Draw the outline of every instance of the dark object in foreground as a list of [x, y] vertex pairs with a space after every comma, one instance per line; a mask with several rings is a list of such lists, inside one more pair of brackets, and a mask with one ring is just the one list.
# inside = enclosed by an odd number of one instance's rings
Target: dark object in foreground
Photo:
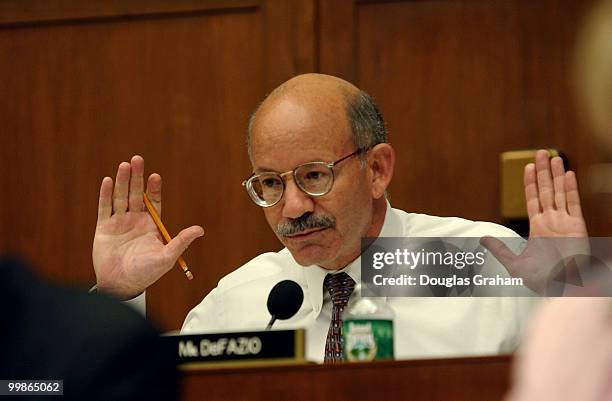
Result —
[[[42, 281], [15, 260], [0, 259], [0, 303], [4, 309], [0, 315], [0, 342], [2, 357], [0, 361], [0, 378], [5, 379], [55, 379], [64, 381], [63, 400], [171, 400], [176, 398], [177, 374], [171, 350], [165, 347], [154, 328], [140, 315], [126, 306], [101, 294], [89, 294], [85, 291], [58, 287]], [[29, 396], [34, 400], [41, 397]]]

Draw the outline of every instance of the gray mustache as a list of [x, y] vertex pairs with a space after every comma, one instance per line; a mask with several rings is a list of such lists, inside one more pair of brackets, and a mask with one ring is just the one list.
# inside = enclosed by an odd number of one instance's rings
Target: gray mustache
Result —
[[305, 214], [296, 219], [291, 219], [284, 223], [278, 223], [276, 231], [277, 235], [285, 237], [284, 236], [294, 235], [306, 230], [318, 228], [335, 228], [336, 224], [336, 220], [333, 216], [319, 215], [315, 215], [311, 213], [305, 213]]

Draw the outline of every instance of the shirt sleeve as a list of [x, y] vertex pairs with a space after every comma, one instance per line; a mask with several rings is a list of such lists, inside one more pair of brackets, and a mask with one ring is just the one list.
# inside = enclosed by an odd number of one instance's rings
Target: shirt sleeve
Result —
[[217, 288], [215, 288], [196, 306], [189, 312], [185, 320], [181, 329], [181, 333], [184, 334], [197, 332], [221, 330], [223, 329], [223, 322], [221, 321], [222, 311], [220, 310], [221, 306], [217, 301]]
[[131, 307], [138, 312], [143, 316], [146, 317], [146, 291], [143, 292], [143, 293], [134, 298], [129, 300], [123, 301], [124, 304], [129, 306]]

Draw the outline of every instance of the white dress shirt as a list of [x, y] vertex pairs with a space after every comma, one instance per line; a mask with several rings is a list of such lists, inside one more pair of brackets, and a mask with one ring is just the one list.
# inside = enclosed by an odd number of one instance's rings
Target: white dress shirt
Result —
[[[329, 294], [323, 289], [323, 280], [330, 271], [315, 265], [305, 267], [298, 264], [286, 248], [279, 252], [262, 254], [221, 279], [216, 287], [187, 315], [181, 333], [257, 330], [263, 330], [271, 318], [266, 305], [269, 292], [279, 281], [289, 279], [298, 283], [304, 291], [304, 302], [294, 317], [285, 321], [277, 320], [274, 329], [306, 328], [306, 355], [309, 360], [323, 362], [325, 342], [331, 318], [331, 302]], [[486, 355], [511, 352], [517, 347], [523, 323], [535, 302], [534, 298], [504, 298], [500, 297], [474, 298], [389, 297], [385, 300], [395, 313], [394, 325], [395, 359]], [[454, 217], [437, 217], [405, 212], [388, 206], [380, 237], [479, 237], [485, 235], [500, 237], [517, 237], [516, 233], [504, 227], [492, 223], [476, 222]], [[360, 296], [360, 257], [341, 270], [348, 273], [357, 283], [352, 297]]]

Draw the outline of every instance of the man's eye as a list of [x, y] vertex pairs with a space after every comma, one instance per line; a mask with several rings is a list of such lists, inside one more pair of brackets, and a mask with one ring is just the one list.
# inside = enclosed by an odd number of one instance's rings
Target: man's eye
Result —
[[262, 180], [262, 185], [267, 188], [273, 188], [278, 186], [279, 184], [278, 180], [271, 178], [267, 179]]
[[315, 181], [321, 179], [323, 175], [320, 171], [311, 171], [306, 174], [305, 177], [306, 180]]

